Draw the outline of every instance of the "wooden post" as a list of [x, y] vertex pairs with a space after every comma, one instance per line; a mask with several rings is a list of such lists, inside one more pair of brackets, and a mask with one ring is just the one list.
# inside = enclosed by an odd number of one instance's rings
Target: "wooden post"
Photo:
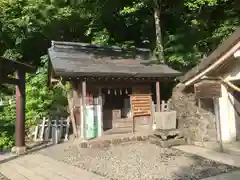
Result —
[[134, 135], [135, 131], [135, 116], [133, 116], [132, 119], [132, 132]]
[[201, 108], [201, 99], [199, 98], [197, 99], [198, 103], [198, 107]]
[[161, 109], [160, 106], [161, 108], [160, 101], [161, 103], [160, 96], [160, 84], [158, 80], [156, 83], [156, 104], [157, 102], [156, 107], [156, 111], [159, 112], [161, 111]]
[[51, 136], [51, 117], [49, 115], [48, 122], [48, 128], [46, 141], [47, 139], [48, 141]]
[[131, 112], [132, 120], [132, 132], [134, 135], [135, 127], [135, 119], [134, 110], [132, 106], [133, 105], [132, 102], [132, 94], [130, 97], [130, 104], [131, 110], [132, 114]]
[[56, 117], [55, 124], [55, 133], [54, 131], [55, 135], [55, 142], [53, 143], [58, 144], [59, 141], [58, 140], [59, 136], [58, 138], [58, 117]]
[[60, 134], [59, 132], [60, 136], [60, 141], [63, 133], [64, 119], [62, 116], [60, 119]]
[[16, 85], [16, 124], [15, 128], [16, 132], [16, 142], [15, 142], [17, 154], [18, 153], [20, 154], [25, 152], [22, 151], [26, 151], [25, 146], [25, 102], [26, 98], [25, 93], [25, 72], [19, 71], [17, 71], [16, 74], [16, 79], [20, 80], [18, 85]]
[[45, 127], [46, 119], [44, 116], [41, 127], [40, 140], [43, 141], [44, 137], [44, 133]]
[[87, 131], [86, 133], [87, 129], [86, 118], [85, 114], [86, 112], [86, 81], [82, 81], [82, 106], [83, 120], [82, 118], [83, 124], [83, 130], [84, 140], [86, 140], [86, 135]]
[[101, 111], [101, 118], [100, 116], [101, 120], [101, 128], [100, 126], [101, 130], [101, 135], [103, 135], [103, 105], [102, 92], [102, 88], [100, 88], [102, 87], [98, 88], [98, 93], [99, 103]]
[[82, 111], [83, 107], [83, 103], [82, 92], [82, 83], [79, 83], [78, 88], [79, 103], [79, 111], [80, 115], [79, 113], [80, 119], [79, 117], [80, 121], [80, 129], [79, 127], [80, 131], [79, 132], [80, 136], [78, 137], [82, 137], [83, 123], [83, 109]]
[[68, 136], [70, 123], [70, 118], [68, 116], [67, 120], [66, 129], [65, 137], [64, 141], [68, 141]]

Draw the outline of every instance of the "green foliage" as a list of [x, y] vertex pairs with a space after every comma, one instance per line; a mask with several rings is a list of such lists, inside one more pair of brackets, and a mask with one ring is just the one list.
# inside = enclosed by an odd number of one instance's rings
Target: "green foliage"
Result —
[[[0, 92], [0, 97], [2, 101], [3, 99], [3, 104], [1, 107], [2, 111], [0, 111], [0, 148], [4, 148], [11, 147], [13, 144], [14, 140], [15, 122], [14, 123], [15, 117], [15, 105], [11, 96], [7, 96], [7, 95]], [[12, 100], [12, 104], [8, 102], [10, 101], [8, 100]]]
[[67, 103], [66, 98], [64, 95], [63, 90], [61, 87], [57, 87], [53, 89], [49, 89], [48, 85], [47, 87], [48, 82], [47, 65], [47, 58], [48, 57], [44, 56], [41, 61], [41, 65], [38, 69], [36, 73], [37, 74], [28, 74], [26, 80], [27, 80], [26, 91], [26, 122], [28, 126], [29, 127], [36, 124], [36, 120], [41, 118], [43, 117], [47, 117], [50, 115], [60, 115], [60, 111], [64, 116], [64, 111], [66, 111], [65, 105], [66, 107]]
[[92, 38], [92, 43], [95, 44], [104, 45], [108, 45], [109, 41], [110, 41], [110, 37], [109, 33], [106, 28], [101, 31], [95, 32], [93, 37]]

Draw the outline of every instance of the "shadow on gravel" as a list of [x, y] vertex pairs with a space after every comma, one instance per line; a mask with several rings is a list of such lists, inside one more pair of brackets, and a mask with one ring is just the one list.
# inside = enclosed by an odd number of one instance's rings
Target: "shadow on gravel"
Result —
[[235, 167], [224, 164], [219, 163], [214, 161], [203, 158], [195, 155], [191, 155], [187, 154], [188, 157], [192, 159], [194, 163], [190, 166], [182, 167], [176, 172], [174, 173], [176, 178], [176, 179], [173, 180], [198, 180], [210, 177], [219, 175], [225, 173], [234, 172], [232, 171], [240, 170], [240, 168]]

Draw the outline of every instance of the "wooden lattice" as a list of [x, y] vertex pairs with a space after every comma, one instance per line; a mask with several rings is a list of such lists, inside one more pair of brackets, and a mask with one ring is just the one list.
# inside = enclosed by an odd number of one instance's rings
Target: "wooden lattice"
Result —
[[136, 117], [147, 116], [151, 116], [152, 114], [152, 99], [151, 94], [134, 94], [132, 95], [131, 96], [131, 105], [133, 121], [132, 130], [133, 134], [135, 130], [135, 119]]
[[133, 117], [144, 116], [150, 116], [152, 111], [152, 99], [150, 94], [133, 94], [131, 97], [131, 102]]

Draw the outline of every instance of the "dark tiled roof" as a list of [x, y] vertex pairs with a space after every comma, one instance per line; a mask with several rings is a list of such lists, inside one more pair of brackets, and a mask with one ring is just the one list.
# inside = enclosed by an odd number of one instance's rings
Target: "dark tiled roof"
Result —
[[239, 42], [240, 38], [240, 27], [237, 27], [233, 34], [231, 35], [221, 44], [207, 57], [205, 59], [201, 60], [201, 63], [196, 66], [185, 74], [181, 79], [182, 82], [184, 82], [192, 78], [199, 73], [214, 63], [224, 54], [238, 42]]
[[49, 50], [49, 54], [52, 66], [55, 76], [75, 77], [80, 76], [124, 76], [147, 77], [175, 77], [180, 75], [180, 72], [174, 70], [165, 65], [159, 65], [152, 63], [154, 61], [150, 61], [150, 51], [145, 49], [123, 50], [117, 47], [111, 47], [111, 48], [92, 45], [80, 43], [62, 42], [53, 42], [52, 46]]

